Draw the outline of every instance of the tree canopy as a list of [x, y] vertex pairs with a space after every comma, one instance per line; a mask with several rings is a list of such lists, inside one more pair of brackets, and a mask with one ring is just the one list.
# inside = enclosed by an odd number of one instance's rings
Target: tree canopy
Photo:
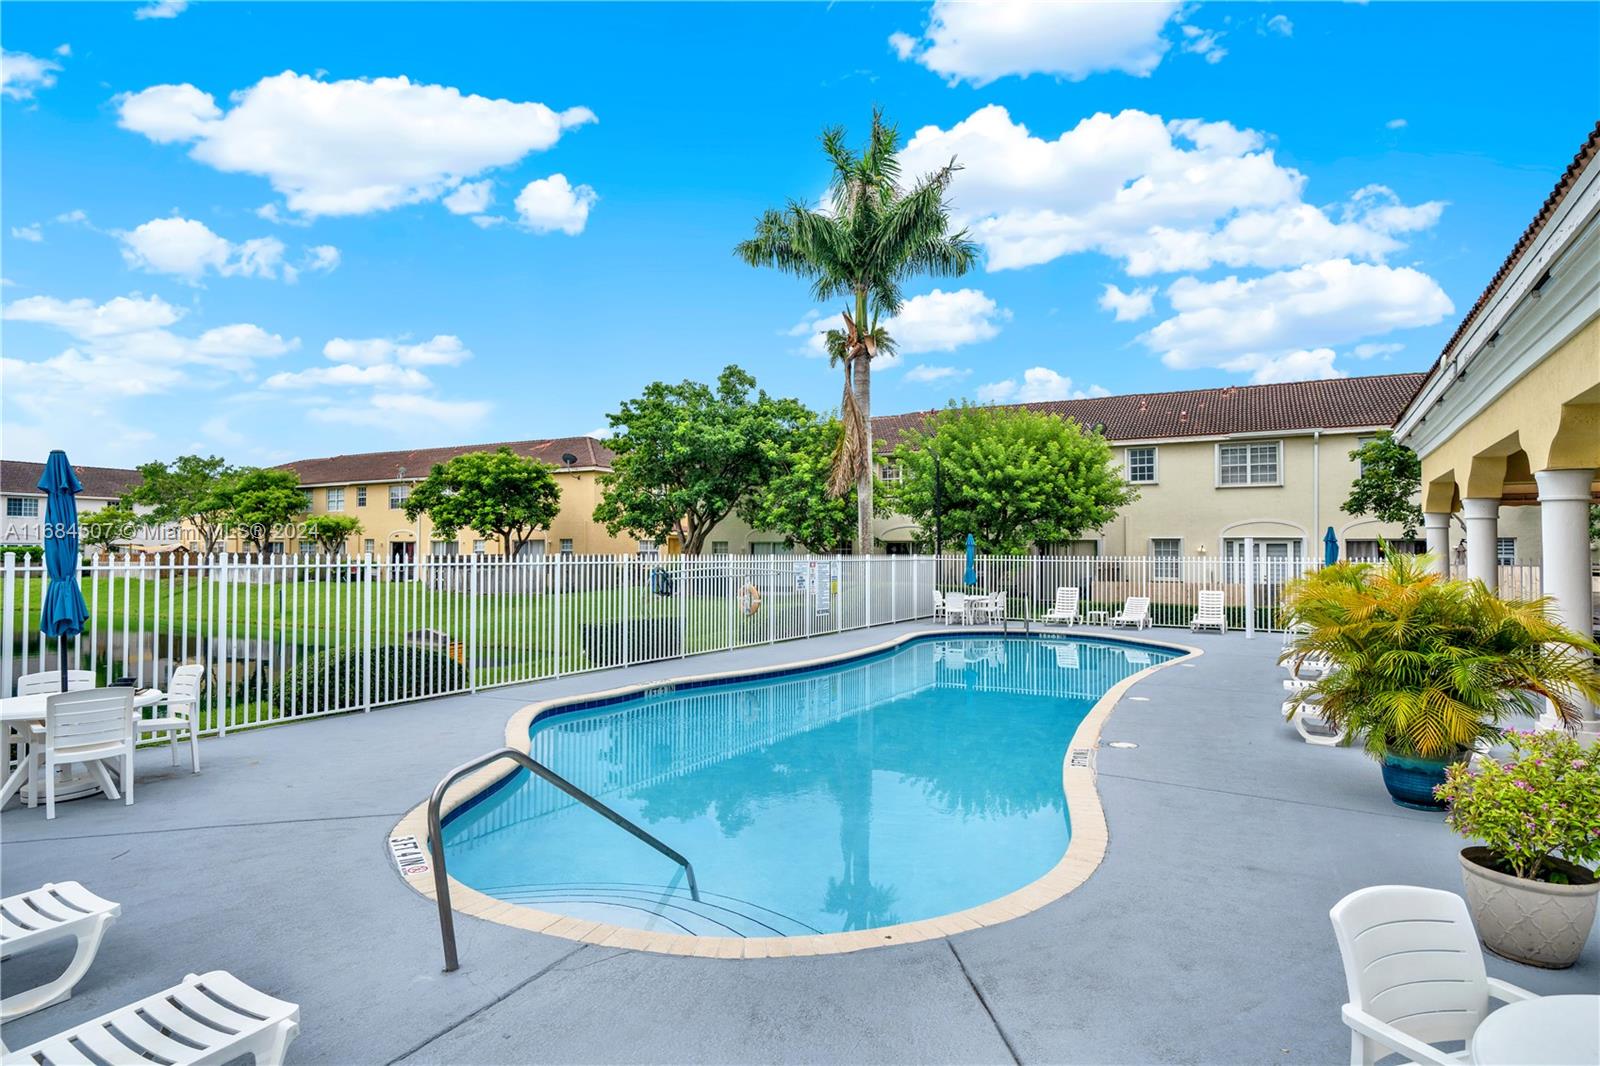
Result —
[[757, 389], [754, 377], [732, 364], [720, 374], [715, 387], [688, 380], [675, 384], [655, 382], [609, 417], [613, 433], [607, 443], [614, 453], [613, 470], [600, 478], [603, 494], [593, 516], [614, 535], [625, 531], [662, 542], [678, 532], [685, 554], [699, 555], [712, 528], [730, 514], [745, 496], [767, 481], [774, 471], [773, 447], [782, 448], [798, 427], [815, 418], [798, 400], [774, 398]]
[[1422, 522], [1422, 513], [1418, 502], [1421, 480], [1421, 461], [1414, 451], [1394, 439], [1392, 432], [1382, 431], [1350, 453], [1350, 458], [1360, 463], [1360, 470], [1341, 509], [1355, 516], [1371, 515], [1384, 522], [1401, 525], [1406, 539], [1415, 538], [1417, 528]]
[[118, 544], [131, 540], [141, 524], [140, 517], [130, 508], [117, 504], [109, 504], [99, 510], [80, 515], [78, 521], [79, 549], [98, 550], [114, 550]]
[[823, 131], [820, 143], [832, 169], [826, 205], [819, 207], [794, 199], [782, 210], [767, 210], [757, 220], [754, 235], [736, 246], [735, 254], [749, 265], [771, 267], [811, 280], [813, 298], [820, 303], [842, 297], [852, 302], [842, 315], [843, 328], [830, 331], [826, 339], [831, 363], [843, 363], [845, 376], [841, 410], [843, 430], [832, 461], [829, 490], [841, 497], [854, 485], [858, 497], [857, 538], [860, 552], [870, 552], [874, 456], [871, 435], [871, 359], [894, 352], [894, 340], [883, 319], [901, 311], [904, 281], [916, 276], [957, 277], [977, 264], [977, 248], [964, 231], [953, 232], [946, 197], [956, 160], [903, 188], [898, 155], [900, 136], [896, 127], [875, 110], [866, 147], [858, 153], [847, 146], [842, 126]]
[[1123, 481], [1109, 445], [1100, 435], [1086, 431], [1074, 421], [1021, 408], [1001, 408], [963, 404], [933, 415], [924, 430], [908, 429], [892, 456], [902, 469], [899, 485], [886, 493], [888, 505], [911, 517], [930, 535], [935, 525], [935, 464], [939, 466], [940, 525], [948, 543], [973, 534], [981, 551], [996, 553], [1021, 553], [1036, 545], [1075, 539], [1086, 530], [1100, 528], [1117, 516], [1118, 510], [1138, 497], [1133, 488]]
[[362, 526], [359, 520], [352, 516], [337, 514], [323, 514], [309, 516], [302, 525], [302, 535], [312, 539], [325, 554], [339, 554], [344, 550], [348, 538], [362, 533]]
[[220, 494], [227, 525], [231, 526], [243, 540], [252, 544], [262, 553], [266, 552], [275, 532], [282, 533], [296, 518], [307, 510], [306, 493], [300, 486], [298, 475], [288, 470], [252, 468], [240, 471], [221, 485]]
[[217, 456], [183, 455], [170, 464], [158, 461], [143, 464], [138, 468], [140, 483], [123, 495], [122, 505], [148, 505], [151, 509], [147, 519], [153, 524], [190, 523], [200, 537], [206, 554], [214, 553], [227, 531], [229, 516], [226, 487], [239, 472]]
[[847, 551], [856, 532], [857, 504], [853, 486], [844, 496], [834, 496], [827, 488], [828, 473], [844, 427], [837, 418], [815, 420], [798, 427], [788, 440], [763, 442], [762, 447], [771, 470], [766, 481], [752, 489], [738, 506], [738, 515], [753, 528], [783, 533], [789, 546], [797, 544], [812, 553], [834, 553]]
[[437, 533], [453, 539], [461, 528], [471, 528], [486, 538], [499, 538], [507, 557], [515, 556], [539, 529], [548, 529], [560, 510], [561, 491], [549, 466], [513, 452], [506, 447], [491, 451], [465, 453], [433, 467], [427, 478], [411, 490], [404, 509], [408, 520], [415, 521], [420, 514], [427, 514]]

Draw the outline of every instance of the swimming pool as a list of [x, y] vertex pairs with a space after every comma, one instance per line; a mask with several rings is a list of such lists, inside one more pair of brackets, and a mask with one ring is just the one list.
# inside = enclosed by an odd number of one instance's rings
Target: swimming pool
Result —
[[700, 937], [794, 937], [872, 929], [962, 912], [1033, 883], [1060, 863], [1072, 838], [1072, 818], [1063, 789], [1063, 761], [1079, 725], [1106, 690], [1136, 673], [1182, 654], [1177, 649], [1096, 639], [968, 636], [917, 640], [865, 658], [756, 678], [674, 686], [604, 704], [569, 704], [537, 717], [528, 734], [531, 755], [682, 852], [695, 866], [702, 898], [693, 900], [676, 864], [522, 770], [452, 811], [443, 832], [453, 879], [495, 899], [605, 925]]

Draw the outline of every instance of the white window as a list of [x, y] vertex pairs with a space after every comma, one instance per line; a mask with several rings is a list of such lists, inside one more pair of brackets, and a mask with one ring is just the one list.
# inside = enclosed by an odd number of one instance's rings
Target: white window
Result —
[[903, 470], [901, 464], [894, 462], [887, 462], [880, 465], [880, 479], [886, 484], [899, 484], [903, 479]]
[[[640, 539], [637, 543], [638, 558], [651, 559], [659, 558], [660, 553], [657, 543], [654, 539]], [[571, 554], [571, 540], [562, 540], [562, 547], [563, 554]]]
[[356, 489], [356, 504], [358, 508], [364, 508], [367, 504], [367, 490], [366, 486], [358, 486]]
[[1126, 449], [1126, 465], [1127, 481], [1136, 484], [1153, 484], [1157, 482], [1156, 447], [1138, 447]]
[[[1371, 436], [1358, 437], [1357, 442], [1358, 451], [1377, 438]], [[1358, 459], [1358, 471], [1363, 476], [1366, 472], [1366, 463], [1364, 459]]]
[[724, 556], [729, 554], [729, 541], [714, 541], [712, 544], [712, 555]]
[[1218, 486], [1281, 485], [1280, 465], [1280, 441], [1254, 443], [1218, 445]]
[[6, 502], [6, 516], [11, 517], [37, 517], [39, 513], [39, 500], [35, 498], [8, 498]]
[[472, 546], [473, 553], [479, 555], [486, 554], [486, 541], [482, 539], [474, 539]]
[[1175, 580], [1180, 577], [1181, 540], [1177, 538], [1153, 538], [1150, 543], [1153, 562], [1152, 575], [1155, 579]]
[[331, 513], [343, 512], [344, 508], [344, 500], [345, 496], [343, 488], [328, 488], [326, 492], [326, 512]]
[[396, 510], [403, 508], [409, 496], [409, 486], [405, 484], [394, 484], [389, 486], [389, 509]]
[[[1259, 539], [1254, 539], [1254, 576], [1257, 584], [1278, 584], [1300, 575], [1303, 548], [1301, 539]], [[1226, 581], [1239, 582], [1244, 581], [1244, 538], [1227, 538], [1224, 543]]]
[[458, 545], [455, 540], [432, 540], [430, 547], [430, 555], [441, 557], [456, 556], [459, 552]]
[[751, 554], [755, 556], [788, 555], [793, 553], [793, 549], [780, 540], [771, 542], [751, 542]]
[[313, 493], [309, 490], [302, 490], [302, 510], [309, 512], [313, 509]]
[[1516, 563], [1516, 537], [1498, 537], [1497, 542], [1497, 564], [1503, 566], [1510, 566]]
[[363, 550], [365, 554], [372, 555], [375, 551], [375, 539], [368, 538], [363, 540]]
[[281, 541], [270, 541], [267, 546], [267, 555], [281, 555], [285, 554], [285, 544]]

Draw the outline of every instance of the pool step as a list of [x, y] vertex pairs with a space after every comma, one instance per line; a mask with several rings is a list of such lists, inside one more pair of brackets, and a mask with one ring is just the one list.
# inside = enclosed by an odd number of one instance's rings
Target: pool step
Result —
[[700, 901], [693, 900], [686, 888], [636, 883], [564, 883], [498, 886], [481, 890], [497, 899], [580, 918], [644, 930], [703, 936], [763, 937], [812, 935], [820, 931], [802, 922], [741, 899], [702, 890]]

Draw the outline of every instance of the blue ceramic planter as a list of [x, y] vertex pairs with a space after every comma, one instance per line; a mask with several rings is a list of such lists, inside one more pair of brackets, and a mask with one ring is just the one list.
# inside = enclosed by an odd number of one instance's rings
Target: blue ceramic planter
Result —
[[1440, 760], [1416, 758], [1391, 754], [1384, 757], [1381, 764], [1384, 783], [1394, 803], [1403, 807], [1427, 811], [1443, 811], [1447, 805], [1434, 797], [1434, 788], [1445, 781], [1447, 768], [1458, 760], [1454, 759]]

